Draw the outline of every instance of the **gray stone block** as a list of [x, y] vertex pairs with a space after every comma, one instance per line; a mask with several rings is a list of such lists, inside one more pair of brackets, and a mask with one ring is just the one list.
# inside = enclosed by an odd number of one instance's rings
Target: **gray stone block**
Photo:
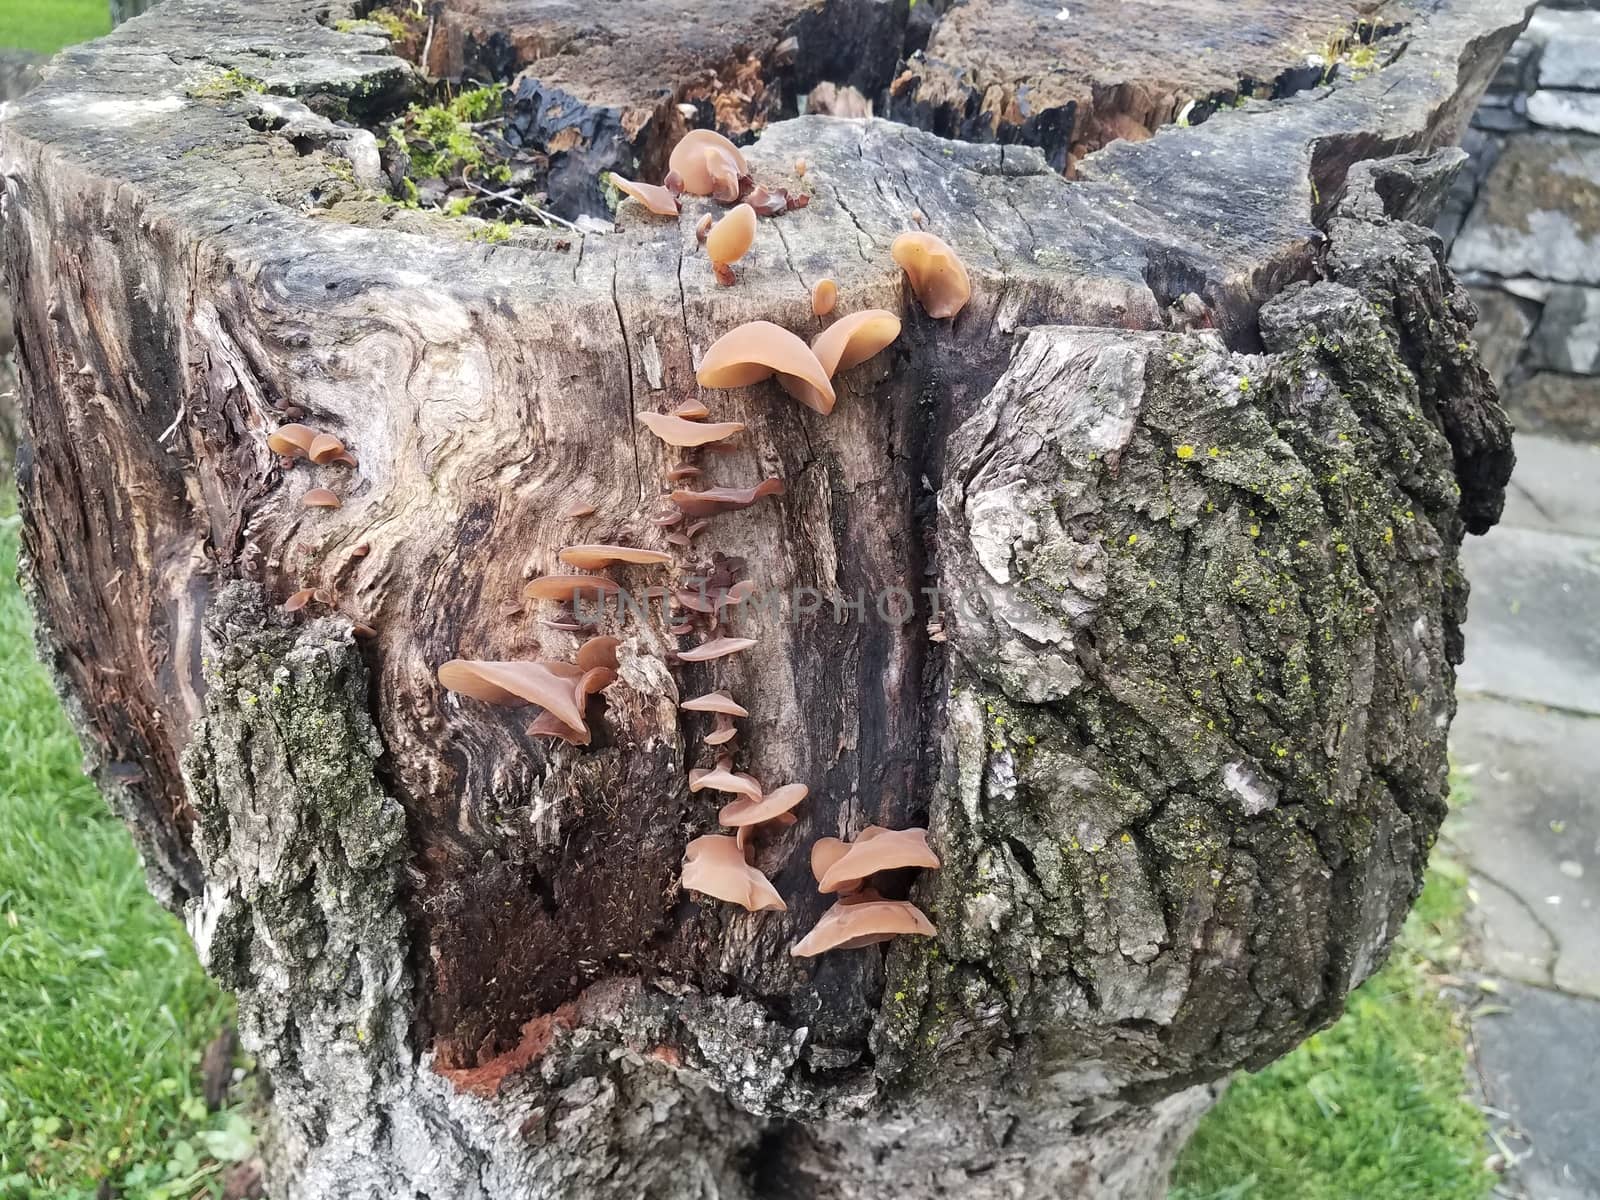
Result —
[[1596, 443], [1600, 443], [1600, 377], [1541, 370], [1528, 377], [1511, 381], [1502, 394], [1503, 401], [1519, 432], [1535, 432]]
[[1481, 189], [1476, 203], [1452, 249], [1451, 264], [1459, 271], [1483, 271], [1502, 276], [1529, 276], [1570, 283], [1600, 285], [1600, 139], [1575, 134], [1538, 131], [1509, 139]]
[[1485, 364], [1499, 387], [1503, 389], [1512, 371], [1521, 360], [1528, 337], [1534, 331], [1538, 308], [1497, 288], [1469, 287], [1469, 292], [1479, 312], [1479, 320], [1474, 330], [1474, 336]]
[[1577, 374], [1600, 374], [1600, 288], [1560, 286], [1552, 290], [1543, 308], [1529, 347], [1529, 365], [1535, 369]]
[[1509, 485], [1502, 525], [1577, 534], [1600, 539], [1600, 447], [1518, 431], [1515, 440], [1517, 463]]
[[[1528, 97], [1526, 104], [1527, 119], [1533, 124], [1546, 128], [1578, 131], [1587, 133], [1600, 134], [1600, 93], [1540, 89]], [[1596, 53], [1600, 55], [1600, 42], [1596, 42]]]

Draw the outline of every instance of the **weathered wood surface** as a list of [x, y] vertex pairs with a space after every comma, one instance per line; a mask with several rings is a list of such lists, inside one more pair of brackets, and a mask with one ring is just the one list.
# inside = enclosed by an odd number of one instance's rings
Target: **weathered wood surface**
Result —
[[[635, 1196], [1153, 1195], [1211, 1080], [1273, 1057], [1334, 1016], [1398, 930], [1444, 807], [1444, 746], [1466, 594], [1454, 561], [1462, 533], [1493, 524], [1510, 464], [1509, 431], [1468, 339], [1472, 314], [1422, 228], [1445, 159], [1350, 166], [1449, 144], [1523, 15], [1510, 0], [1454, 0], [1415, 20], [1404, 54], [1373, 76], [1107, 148], [1066, 181], [1032, 148], [947, 142], [894, 124], [809, 118], [772, 125], [748, 153], [759, 180], [791, 186], [802, 155], [810, 207], [763, 224], [737, 287], [716, 286], [692, 234], [698, 202], [675, 224], [626, 208], [611, 235], [519, 232], [504, 246], [471, 241], [474, 223], [388, 207], [373, 196], [373, 135], [316, 113], [382, 113], [408, 87], [408, 69], [324, 0], [166, 0], [160, 12], [67, 56], [0, 134], [7, 283], [16, 297], [28, 436], [22, 459], [26, 569], [42, 637], [109, 800], [135, 831], [156, 893], [184, 912], [210, 969], [240, 994], [242, 1031], [275, 1084], [274, 1195]], [[907, 321], [895, 350], [842, 377], [838, 409], [818, 418], [769, 386], [704, 395], [718, 417], [748, 422], [740, 452], [713, 462], [715, 483], [787, 479], [783, 500], [719, 518], [675, 573], [714, 551], [743, 556], [765, 590], [817, 589], [823, 603], [738, 616], [758, 647], [720, 665], [675, 668], [661, 624], [632, 621], [595, 746], [554, 749], [523, 734], [526, 716], [447, 698], [433, 676], [446, 658], [571, 654], [576, 639], [501, 610], [572, 541], [665, 545], [652, 520], [666, 456], [632, 418], [694, 397], [693, 362], [722, 331], [758, 317], [810, 334], [809, 288], [835, 277], [846, 309], [887, 306]], [[752, 709], [739, 761], [769, 783], [808, 783], [800, 823], [761, 853], [790, 910], [754, 918], [688, 899], [674, 882], [685, 841], [712, 828], [716, 802], [686, 791], [685, 772], [711, 755], [673, 703], [716, 684]], [[804, 857], [814, 837], [926, 820], [947, 866], [913, 891], [941, 927], [937, 943], [793, 961], [786, 950], [822, 911]], [[887, 246], [918, 215], [967, 259], [976, 295], [955, 322], [930, 322], [910, 301]], [[281, 468], [264, 441], [289, 405], [354, 448], [360, 470]], [[310, 584], [333, 589], [344, 616], [297, 623], [269, 607]], [[918, 601], [903, 624], [874, 611], [897, 588]], [[301, 507], [314, 484], [340, 491], [338, 511]], [[267, 95], [223, 87], [233, 71], [261, 80]], [[351, 617], [379, 631], [357, 647]]]

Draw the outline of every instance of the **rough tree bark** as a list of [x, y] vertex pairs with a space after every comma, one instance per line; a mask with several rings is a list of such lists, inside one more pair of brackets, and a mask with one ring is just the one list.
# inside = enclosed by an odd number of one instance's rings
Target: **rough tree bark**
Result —
[[[608, 235], [520, 229], [504, 245], [475, 240], [481, 225], [382, 203], [369, 131], [414, 85], [411, 70], [329, 0], [167, 0], [161, 11], [65, 58], [0, 133], [7, 284], [15, 298], [24, 402], [24, 568], [41, 640], [106, 798], [135, 834], [155, 893], [185, 917], [208, 969], [239, 995], [242, 1033], [272, 1085], [274, 1197], [1152, 1197], [1218, 1079], [1272, 1059], [1339, 1015], [1345, 994], [1378, 967], [1414, 895], [1446, 801], [1445, 741], [1466, 600], [1457, 547], [1496, 521], [1511, 463], [1509, 430], [1469, 336], [1474, 315], [1425, 226], [1460, 156], [1448, 147], [1524, 14], [1512, 0], [1444, 0], [1409, 10], [1387, 66], [1086, 154], [1068, 182], [1033, 145], [949, 142], [898, 123], [808, 117], [772, 123], [748, 152], [757, 178], [790, 185], [803, 155], [811, 206], [764, 224], [736, 287], [715, 284], [691, 228], [628, 210]], [[891, 307], [906, 319], [894, 350], [841, 377], [838, 409], [822, 419], [768, 386], [705, 394], [716, 414], [750, 426], [714, 481], [788, 480], [783, 499], [717, 519], [674, 574], [714, 551], [743, 556], [760, 587], [821, 600], [736, 616], [758, 647], [713, 666], [672, 665], [662, 623], [631, 619], [594, 746], [554, 747], [524, 735], [525, 715], [452, 700], [434, 682], [444, 659], [571, 655], [574, 636], [505, 612], [574, 540], [664, 545], [652, 518], [666, 456], [633, 418], [697, 395], [692, 364], [715, 337], [749, 318], [810, 332], [809, 285], [833, 276], [848, 308]], [[752, 917], [681, 893], [676, 874], [686, 840], [713, 828], [716, 806], [685, 779], [711, 752], [675, 700], [724, 686], [752, 710], [739, 761], [763, 779], [811, 786], [799, 824], [761, 851], [789, 911]], [[946, 865], [910, 890], [940, 926], [938, 938], [798, 962], [787, 950], [823, 911], [805, 861], [814, 837], [926, 821]], [[887, 244], [918, 219], [958, 247], [974, 274], [974, 301], [953, 322], [928, 320], [910, 299]], [[360, 470], [281, 468], [265, 442], [289, 405], [354, 448]], [[289, 617], [278, 602], [313, 584], [336, 593], [338, 615]], [[301, 506], [314, 484], [342, 492], [337, 511]]]

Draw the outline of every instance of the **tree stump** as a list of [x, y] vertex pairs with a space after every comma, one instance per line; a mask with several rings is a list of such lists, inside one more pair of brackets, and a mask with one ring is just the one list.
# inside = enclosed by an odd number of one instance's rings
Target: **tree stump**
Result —
[[[656, 5], [610, 8], [670, 73], [693, 63], [826, 63], [808, 44], [842, 2], [907, 58], [853, 84], [889, 112], [979, 140], [948, 141], [900, 122], [789, 115], [820, 77], [796, 68], [746, 150], [756, 180], [809, 193], [809, 207], [764, 221], [732, 287], [718, 285], [692, 230], [714, 203], [689, 197], [676, 221], [624, 204], [611, 231], [491, 227], [390, 201], [374, 130], [423, 85], [374, 27], [335, 0], [171, 0], [102, 41], [69, 51], [0, 133], [6, 284], [14, 299], [23, 399], [24, 572], [42, 642], [102, 790], [136, 837], [154, 893], [185, 917], [208, 970], [239, 995], [241, 1034], [271, 1082], [270, 1195], [292, 1197], [1148, 1197], [1227, 1073], [1265, 1064], [1338, 1016], [1346, 994], [1380, 965], [1415, 893], [1446, 802], [1446, 743], [1466, 599], [1457, 548], [1497, 520], [1511, 464], [1509, 429], [1470, 338], [1474, 314], [1425, 227], [1461, 157], [1449, 147], [1524, 15], [1513, 0], [1446, 0], [1369, 18], [1398, 32], [1298, 93], [1217, 103], [1243, 52], [1199, 73], [1181, 31], [1134, 60], [1145, 140], [1114, 140], [1117, 78], [1092, 78], [1092, 122], [1028, 122], [1026, 86], [995, 78], [996, 120], [947, 123], [928, 88], [933, 55], [970, 82], [985, 37], [976, 0], [950, 39], [891, 0], [789, 0], [729, 28]], [[635, 595], [736, 557], [766, 599], [732, 610], [728, 628], [757, 645], [716, 663], [686, 662], [658, 607], [614, 621], [620, 667], [584, 748], [528, 736], [526, 713], [451, 696], [436, 681], [445, 660], [571, 658], [583, 636], [545, 623], [522, 589], [576, 542], [666, 549], [673, 563], [616, 573]], [[677, 877], [687, 841], [715, 830], [718, 804], [686, 778], [718, 754], [680, 700], [721, 687], [745, 705], [737, 764], [768, 784], [808, 784], [798, 823], [757, 849], [788, 910], [754, 914], [684, 892]], [[813, 840], [926, 823], [944, 868], [896, 884], [937, 923], [938, 936], [796, 960], [788, 951], [825, 910], [806, 861]], [[814, 335], [811, 286], [836, 279], [843, 312], [880, 306], [905, 322], [891, 350], [839, 375], [837, 408], [821, 417], [772, 385], [702, 391], [694, 368], [715, 338], [751, 319]], [[671, 454], [635, 420], [697, 398], [748, 429], [703, 480], [737, 487], [778, 476], [787, 490], [675, 547], [655, 520]], [[888, 253], [893, 237], [920, 224], [954, 245], [972, 274], [973, 299], [953, 320], [927, 316]], [[1348, 6], [1265, 0], [1226, 6], [1239, 31], [1347, 30]], [[266, 438], [291, 416], [340, 436], [360, 465], [285, 468]], [[433, 24], [535, 25], [557, 5], [481, 1], [433, 7]], [[1071, 4], [1089, 42], [1110, 30], [1107, 4]], [[625, 154], [657, 162], [674, 131], [666, 118]], [[543, 57], [524, 48], [512, 101], [538, 85]], [[643, 87], [671, 111], [703, 78]], [[1253, 75], [1305, 64], [1254, 46]], [[287, 614], [284, 599], [309, 587], [331, 603]], [[543, 125], [551, 162], [580, 144]], [[312, 487], [335, 490], [340, 508], [307, 508]], [[1083, 58], [1114, 71], [1123, 41]]]

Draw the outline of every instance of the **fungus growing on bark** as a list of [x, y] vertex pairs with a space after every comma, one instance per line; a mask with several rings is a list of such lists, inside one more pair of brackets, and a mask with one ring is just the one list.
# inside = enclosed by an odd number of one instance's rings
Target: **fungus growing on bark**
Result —
[[880, 871], [911, 867], [937, 868], [942, 864], [926, 842], [927, 830], [923, 828], [892, 830], [869, 825], [828, 868], [819, 880], [819, 891], [825, 893], [856, 889], [871, 875]]
[[[830, 868], [849, 851], [849, 844], [841, 839], [832, 837], [818, 838], [813, 844], [810, 853], [810, 864], [813, 875], [819, 885]], [[852, 886], [842, 885], [836, 890], [842, 893], [854, 890]]]
[[718, 274], [719, 282], [732, 283], [731, 272], [725, 269], [745, 255], [753, 244], [757, 225], [756, 211], [748, 204], [739, 204], [712, 227], [705, 240], [706, 252]]
[[732, 760], [724, 758], [716, 767], [708, 769], [692, 769], [689, 773], [689, 786], [691, 793], [709, 789], [729, 793], [747, 798], [752, 801], [759, 801], [763, 793], [760, 783], [747, 774], [734, 772], [725, 764]]
[[967, 304], [971, 294], [970, 280], [967, 271], [952, 248], [935, 234], [918, 231], [899, 234], [891, 245], [891, 256], [903, 270], [924, 310], [936, 320], [954, 316]]
[[830, 950], [862, 948], [890, 940], [897, 935], [934, 936], [937, 930], [924, 914], [909, 902], [877, 899], [847, 899], [837, 902], [825, 912], [811, 932], [791, 949], [790, 954], [797, 957], [812, 957]]
[[720, 825], [731, 828], [760, 825], [776, 819], [789, 812], [805, 799], [809, 791], [806, 785], [793, 784], [783, 786], [753, 799], [745, 798], [731, 802], [719, 812], [718, 821]]
[[721, 337], [708, 348], [696, 375], [699, 384], [712, 388], [731, 388], [748, 386], [774, 375], [787, 387], [788, 380], [798, 380], [815, 388], [816, 398], [802, 400], [824, 416], [833, 409], [834, 393], [828, 375], [810, 348], [794, 334], [767, 321], [755, 321], [738, 326]]
[[786, 905], [765, 875], [748, 864], [735, 838], [721, 835], [707, 835], [692, 840], [686, 849], [682, 871], [682, 886], [686, 889], [739, 905], [751, 912], [786, 911]]
[[553, 575], [539, 577], [524, 585], [523, 596], [530, 599], [571, 603], [579, 599], [593, 602], [620, 591], [620, 585], [607, 577], [591, 575]]
[[696, 223], [695, 231], [698, 243], [703, 247], [716, 219], [711, 213], [705, 213]]
[[713, 731], [704, 736], [703, 740], [707, 745], [721, 746], [732, 740], [737, 734], [737, 730], [733, 722], [733, 718], [726, 714], [717, 714]]
[[798, 818], [792, 812], [781, 814], [770, 821], [758, 824], [742, 825], [736, 828], [736, 841], [741, 851], [745, 851], [757, 835], [771, 829], [781, 829], [791, 827], [797, 823]]
[[591, 744], [592, 736], [586, 724], [580, 728], [570, 727], [547, 711], [542, 712], [526, 727], [525, 732], [531, 736], [554, 737], [570, 745], [585, 746]]
[[894, 314], [882, 309], [869, 309], [843, 317], [813, 339], [811, 347], [818, 360], [831, 376], [855, 366], [880, 352], [897, 338], [901, 330], [901, 320]]
[[745, 430], [747, 426], [742, 422], [709, 422], [672, 415], [646, 412], [637, 414], [637, 419], [662, 441], [676, 447], [698, 447], [730, 438]]
[[335, 493], [326, 488], [318, 487], [309, 490], [303, 497], [303, 504], [307, 507], [335, 509], [341, 507], [341, 501]]
[[711, 488], [698, 491], [674, 490], [670, 498], [687, 516], [698, 517], [712, 515], [723, 512], [741, 510], [752, 506], [765, 497], [785, 494], [785, 484], [774, 476], [751, 488]]
[[596, 511], [595, 505], [584, 502], [578, 502], [571, 505], [561, 514], [564, 519], [576, 519], [591, 515]]
[[703, 474], [701, 468], [693, 466], [681, 466], [667, 470], [663, 477], [669, 482], [678, 482], [699, 477]]
[[722, 692], [713, 692], [681, 703], [679, 707], [686, 711], [714, 713], [746, 718], [749, 714], [747, 709]]
[[456, 659], [443, 664], [437, 671], [439, 683], [448, 690], [494, 705], [516, 707], [531, 703], [541, 707], [575, 731], [586, 731], [582, 707], [585, 694], [582, 687], [584, 672], [570, 664], [539, 661], [478, 661]]
[[303, 588], [292, 594], [282, 605], [282, 610], [286, 612], [294, 612], [303, 609], [317, 595], [317, 589], [309, 588]]
[[351, 628], [353, 636], [362, 640], [370, 640], [377, 637], [377, 633], [376, 629], [369, 625], [362, 622], [352, 622]]
[[364, 542], [358, 544], [351, 550], [350, 554], [352, 558], [362, 558], [367, 556], [370, 552], [371, 547], [369, 543]]
[[619, 664], [616, 652], [621, 640], [612, 636], [597, 636], [588, 639], [578, 651], [575, 657], [575, 665], [586, 673], [599, 669], [617, 670]]
[[660, 551], [606, 544], [585, 544], [563, 548], [558, 554], [558, 559], [566, 564], [586, 570], [598, 570], [616, 564], [656, 565], [670, 563], [672, 559], [671, 555]]
[[725, 203], [732, 203], [739, 198], [740, 180], [749, 174], [744, 156], [731, 141], [710, 129], [695, 129], [687, 133], [674, 147], [669, 157], [669, 169], [681, 178], [683, 190], [691, 194], [712, 196]]
[[696, 400], [684, 402], [672, 409], [669, 415], [691, 421], [700, 421], [710, 416], [710, 410], [703, 402]]
[[811, 300], [813, 313], [818, 316], [825, 316], [832, 312], [837, 301], [837, 284], [830, 278], [824, 278], [816, 283], [812, 290]]
[[645, 207], [649, 212], [659, 215], [676, 217], [680, 211], [679, 203], [672, 191], [663, 186], [631, 181], [612, 171], [609, 176], [613, 185]]
[[279, 427], [270, 434], [267, 439], [268, 448], [274, 453], [287, 458], [299, 458], [308, 454], [313, 443], [318, 435], [316, 431], [302, 424], [290, 423]]
[[742, 652], [756, 645], [756, 640], [748, 638], [730, 638], [724, 637], [711, 640], [699, 646], [678, 653], [677, 658], [687, 662], [704, 662]]
[[315, 464], [324, 465], [346, 454], [344, 445], [338, 437], [327, 433], [318, 433], [312, 440], [306, 451], [307, 457]]

